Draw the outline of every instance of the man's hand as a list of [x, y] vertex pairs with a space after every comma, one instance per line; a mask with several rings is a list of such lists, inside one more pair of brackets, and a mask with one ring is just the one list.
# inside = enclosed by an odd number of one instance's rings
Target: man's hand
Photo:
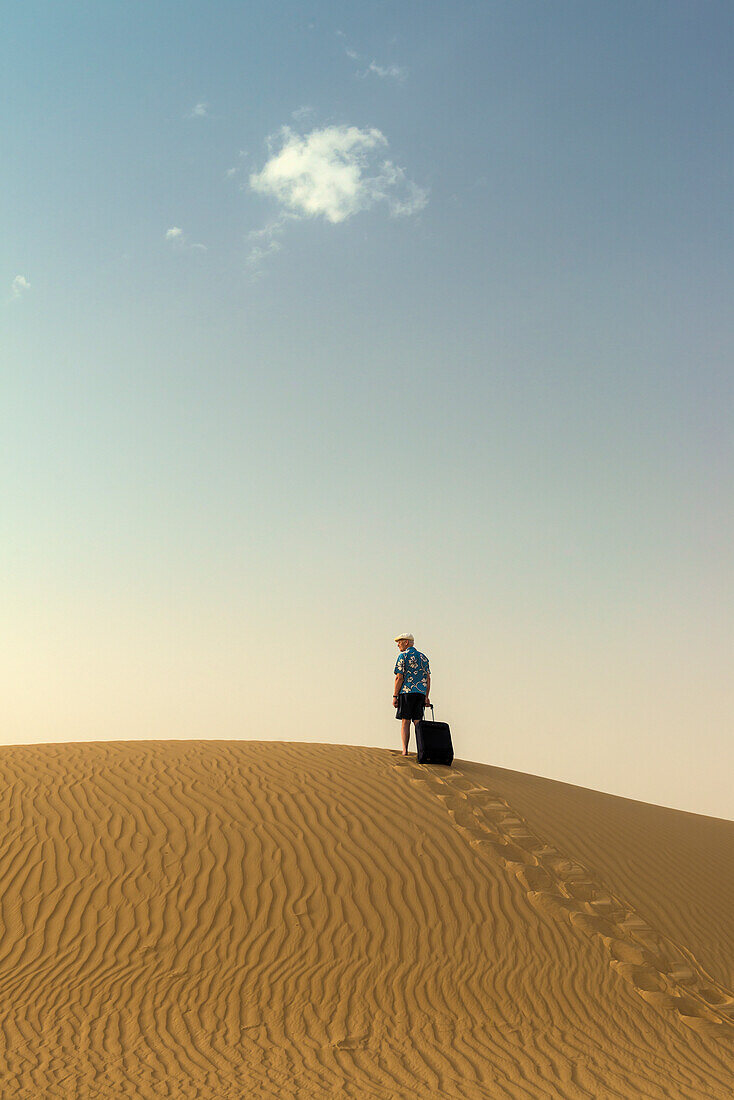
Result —
[[430, 700], [427, 696], [425, 699], [425, 704], [423, 704], [427, 707], [431, 706]]
[[393, 705], [396, 709], [398, 705], [398, 701], [397, 697], [394, 697], [393, 700]]

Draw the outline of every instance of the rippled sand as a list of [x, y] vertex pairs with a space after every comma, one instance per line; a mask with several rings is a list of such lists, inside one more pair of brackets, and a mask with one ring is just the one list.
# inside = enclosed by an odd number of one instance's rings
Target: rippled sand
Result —
[[730, 1100], [734, 1090], [734, 824], [637, 803], [460, 760], [453, 769], [427, 769], [383, 750], [319, 745], [214, 741], [77, 744], [0, 748], [0, 1097], [8, 1100], [313, 1098], [595, 1098]]

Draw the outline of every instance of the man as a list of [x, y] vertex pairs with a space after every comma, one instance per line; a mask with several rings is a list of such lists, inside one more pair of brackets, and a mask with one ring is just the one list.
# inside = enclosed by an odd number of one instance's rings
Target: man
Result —
[[395, 679], [393, 705], [396, 709], [396, 718], [401, 720], [402, 754], [407, 757], [411, 723], [422, 719], [425, 706], [430, 704], [429, 696], [430, 686], [430, 670], [428, 658], [414, 647], [414, 638], [413, 634], [403, 633], [394, 638], [400, 651], [395, 667]]

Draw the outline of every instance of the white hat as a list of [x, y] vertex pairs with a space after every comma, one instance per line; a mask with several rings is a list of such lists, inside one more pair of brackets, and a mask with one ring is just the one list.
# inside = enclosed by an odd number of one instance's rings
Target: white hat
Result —
[[405, 640], [412, 642], [414, 642], [414, 638], [413, 634], [409, 633], [403, 633], [396, 636], [394, 640], [396, 641]]

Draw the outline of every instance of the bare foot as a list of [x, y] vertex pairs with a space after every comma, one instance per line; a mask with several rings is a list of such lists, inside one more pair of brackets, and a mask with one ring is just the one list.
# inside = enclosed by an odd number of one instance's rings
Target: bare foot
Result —
[[402, 753], [403, 756], [407, 756], [408, 754], [407, 750], [403, 750]]

